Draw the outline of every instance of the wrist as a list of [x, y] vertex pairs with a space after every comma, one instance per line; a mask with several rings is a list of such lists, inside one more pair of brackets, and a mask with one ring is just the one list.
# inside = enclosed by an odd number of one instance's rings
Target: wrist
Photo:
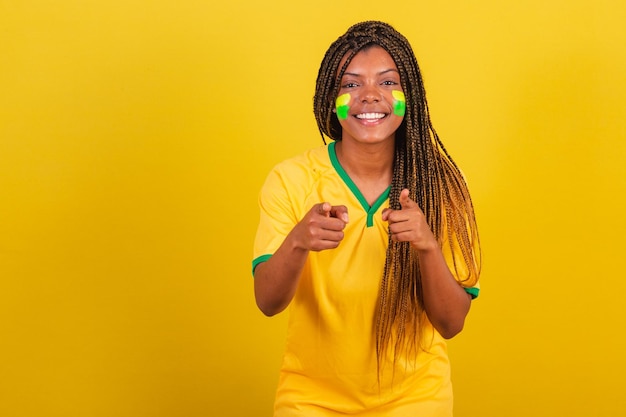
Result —
[[435, 253], [439, 253], [441, 249], [437, 240], [433, 238], [425, 242], [420, 242], [416, 243], [412, 242], [412, 245], [419, 255], [427, 255]]

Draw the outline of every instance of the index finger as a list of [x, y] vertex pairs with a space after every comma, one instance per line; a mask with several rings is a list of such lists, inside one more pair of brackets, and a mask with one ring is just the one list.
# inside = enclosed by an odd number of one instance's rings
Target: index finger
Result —
[[333, 217], [338, 218], [342, 220], [346, 223], [348, 223], [349, 222], [348, 211], [346, 206], [341, 205], [339, 206], [332, 206], [330, 211], [330, 215]]

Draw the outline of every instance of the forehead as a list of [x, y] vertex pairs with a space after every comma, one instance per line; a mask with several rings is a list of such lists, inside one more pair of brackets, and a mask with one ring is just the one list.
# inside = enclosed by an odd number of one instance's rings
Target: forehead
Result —
[[[354, 73], [355, 72], [359, 73], [363, 71], [371, 69], [378, 70], [385, 70], [392, 69], [397, 71], [397, 67], [391, 55], [383, 48], [377, 45], [373, 45], [357, 52], [351, 60], [346, 70], [346, 72]], [[342, 58], [338, 70], [339, 72], [347, 60], [350, 53], [348, 53]]]

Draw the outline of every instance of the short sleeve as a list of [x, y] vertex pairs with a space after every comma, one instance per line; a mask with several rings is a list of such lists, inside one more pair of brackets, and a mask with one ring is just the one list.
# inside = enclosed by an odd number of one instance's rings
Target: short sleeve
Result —
[[267, 177], [260, 191], [258, 201], [259, 209], [260, 213], [258, 226], [253, 247], [253, 255], [252, 270], [253, 274], [257, 265], [269, 259], [272, 255], [280, 246], [286, 237], [297, 223], [296, 215], [290, 201], [287, 185], [284, 176], [279, 169], [274, 168]]
[[473, 242], [473, 258], [468, 261], [474, 264], [469, 268], [455, 239], [451, 244], [448, 239], [444, 239], [442, 246], [442, 251], [447, 264], [451, 272], [457, 281], [473, 299], [477, 298], [480, 292], [479, 273], [480, 247], [476, 238]]

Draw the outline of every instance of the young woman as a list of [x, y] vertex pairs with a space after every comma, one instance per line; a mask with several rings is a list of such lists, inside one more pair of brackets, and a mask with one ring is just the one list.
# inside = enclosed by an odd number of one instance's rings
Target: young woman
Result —
[[319, 69], [313, 108], [320, 132], [334, 141], [276, 165], [260, 192], [260, 221], [255, 242], [253, 266], [255, 296], [259, 309], [269, 317], [289, 307], [290, 315], [286, 350], [275, 403], [275, 416], [452, 416], [452, 389], [445, 340], [461, 331], [472, 301], [479, 292], [480, 250], [473, 207], [464, 177], [443, 146], [430, 121], [424, 87], [415, 56], [407, 39], [386, 23], [370, 21], [354, 25], [330, 46]]

